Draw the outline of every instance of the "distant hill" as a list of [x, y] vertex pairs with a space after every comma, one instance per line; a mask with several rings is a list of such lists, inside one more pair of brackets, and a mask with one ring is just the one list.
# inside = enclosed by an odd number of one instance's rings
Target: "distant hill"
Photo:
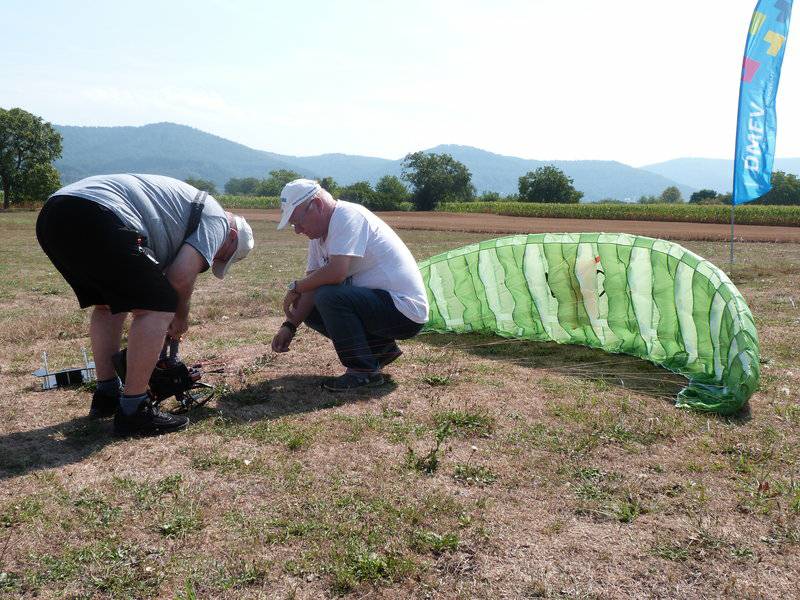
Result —
[[179, 178], [198, 177], [212, 180], [221, 188], [231, 177], [265, 176], [270, 170], [296, 168], [286, 163], [280, 155], [254, 150], [243, 145], [185, 126], [168, 123], [159, 123], [136, 127], [97, 127], [53, 126], [63, 137], [63, 157], [54, 163], [62, 176], [62, 182], [67, 183], [92, 175], [124, 172], [155, 173]]
[[[732, 190], [733, 160], [723, 159], [693, 158], [680, 158], [664, 162], [641, 167], [641, 169], [657, 174], [697, 189], [711, 189], [719, 192], [726, 193]], [[800, 158], [780, 158], [775, 161], [774, 169], [797, 175], [800, 175]]]
[[[231, 177], [266, 177], [272, 169], [291, 169], [306, 177], [318, 178], [331, 175], [341, 186], [365, 179], [373, 184], [385, 174], [400, 175], [402, 159], [395, 160], [344, 154], [328, 154], [305, 157], [282, 155], [254, 149], [190, 127], [171, 123], [159, 123], [136, 127], [96, 127], [54, 126], [64, 138], [62, 158], [55, 163], [65, 184], [90, 175], [121, 172], [157, 173], [178, 178], [196, 177], [213, 180], [220, 191]], [[636, 200], [640, 195], [658, 195], [668, 186], [677, 184], [669, 177], [611, 161], [538, 161], [496, 154], [468, 146], [443, 145], [430, 149], [426, 152], [448, 153], [468, 167], [472, 174], [472, 180], [478, 192], [491, 191], [507, 194], [517, 192], [519, 176], [546, 164], [553, 164], [574, 179], [575, 187], [583, 192], [586, 202], [609, 198]], [[695, 191], [691, 185], [679, 185], [685, 197]]]
[[682, 186], [667, 178], [649, 173], [615, 161], [588, 160], [584, 161], [544, 161], [505, 156], [466, 146], [441, 145], [429, 150], [433, 152], [450, 154], [457, 160], [465, 164], [473, 174], [473, 183], [479, 191], [486, 190], [497, 191], [504, 194], [517, 193], [519, 177], [530, 171], [549, 164], [555, 165], [573, 179], [575, 188], [584, 192], [585, 201], [595, 201], [606, 198], [627, 199], [634, 201], [641, 195], [658, 195], [667, 187], [677, 184], [686, 198], [694, 191], [688, 186]]

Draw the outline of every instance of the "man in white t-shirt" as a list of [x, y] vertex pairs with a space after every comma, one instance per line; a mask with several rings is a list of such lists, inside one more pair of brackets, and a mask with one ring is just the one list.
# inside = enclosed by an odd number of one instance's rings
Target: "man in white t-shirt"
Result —
[[411, 338], [419, 332], [429, 315], [426, 291], [414, 257], [396, 233], [383, 221], [363, 206], [335, 199], [314, 180], [299, 179], [286, 184], [281, 193], [282, 214], [278, 229], [291, 225], [296, 233], [305, 235], [310, 239], [306, 277], [290, 282], [283, 306], [287, 318], [273, 338], [272, 347], [275, 352], [287, 352], [298, 326], [303, 322], [332, 340], [340, 360], [347, 370], [343, 375], [322, 385], [332, 392], [383, 384], [381, 369], [402, 354], [395, 340]]

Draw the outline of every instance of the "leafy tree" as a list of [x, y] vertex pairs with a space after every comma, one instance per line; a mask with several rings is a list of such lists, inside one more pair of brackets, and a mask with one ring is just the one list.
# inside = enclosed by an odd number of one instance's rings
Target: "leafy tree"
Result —
[[61, 187], [60, 174], [51, 163], [38, 163], [23, 173], [16, 187], [15, 196], [17, 200], [34, 202], [46, 200], [51, 195]]
[[369, 206], [370, 210], [379, 211], [399, 210], [400, 204], [407, 201], [410, 196], [407, 188], [398, 177], [391, 175], [385, 175], [378, 180], [375, 187], [375, 195]]
[[369, 208], [368, 204], [375, 197], [375, 193], [368, 181], [359, 181], [347, 186], [340, 188], [338, 196], [340, 199], [364, 205]]
[[320, 182], [321, 187], [327, 191], [335, 198], [339, 196], [339, 191], [341, 188], [331, 176], [328, 176], [321, 179]]
[[673, 203], [683, 203], [684, 200], [680, 191], [676, 186], [668, 186], [662, 193], [660, 197], [660, 202], [672, 204]]
[[705, 204], [716, 203], [718, 195], [716, 191], [709, 189], [702, 189], [698, 191], [691, 194], [689, 202], [693, 204]]
[[498, 202], [502, 200], [502, 197], [500, 193], [492, 191], [487, 191], [480, 195], [481, 196], [477, 199], [481, 202]]
[[39, 117], [19, 108], [7, 110], [0, 108], [0, 174], [4, 195], [3, 207], [7, 209], [9, 205], [17, 196], [17, 191], [21, 191], [24, 185], [33, 186], [35, 181], [40, 181], [41, 177], [45, 177], [46, 171], [43, 166], [48, 166], [57, 158], [61, 157], [62, 147], [62, 136]]
[[752, 203], [768, 205], [796, 205], [800, 204], [800, 180], [796, 175], [779, 171], [775, 171], [772, 175], [771, 182], [772, 186], [769, 192]]
[[573, 180], [562, 171], [553, 165], [547, 165], [530, 172], [519, 178], [519, 200], [526, 202], [555, 203], [578, 203], [583, 196], [582, 192], [577, 191], [573, 186]]
[[440, 202], [449, 201], [470, 201], [474, 195], [474, 188], [471, 182], [471, 174], [467, 167], [448, 154], [427, 154], [421, 151], [406, 155], [402, 162], [402, 177], [412, 185], [412, 200], [417, 210], [423, 211], [434, 210]]
[[282, 189], [285, 185], [291, 181], [303, 177], [300, 174], [290, 170], [282, 169], [270, 171], [270, 177], [261, 181], [257, 189], [257, 194], [265, 196], [279, 196]]
[[651, 195], [643, 195], [638, 198], [637, 203], [640, 204], [656, 204], [661, 203], [661, 198]]
[[205, 191], [212, 195], [216, 195], [218, 193], [214, 182], [200, 178], [193, 178], [189, 177], [184, 181], [190, 185], [191, 185], [199, 190]]
[[248, 178], [231, 178], [225, 185], [225, 193], [233, 195], [255, 195], [261, 180], [253, 177]]

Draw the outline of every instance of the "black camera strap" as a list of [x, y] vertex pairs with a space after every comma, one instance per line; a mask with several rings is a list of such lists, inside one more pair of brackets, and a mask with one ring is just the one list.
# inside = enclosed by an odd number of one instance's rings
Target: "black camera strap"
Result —
[[[179, 247], [183, 245], [186, 241], [198, 228], [208, 194], [204, 191], [198, 191], [191, 205], [190, 213], [183, 239]], [[136, 243], [140, 252], [157, 265], [159, 264], [153, 251], [148, 246], [148, 238], [138, 233]]]

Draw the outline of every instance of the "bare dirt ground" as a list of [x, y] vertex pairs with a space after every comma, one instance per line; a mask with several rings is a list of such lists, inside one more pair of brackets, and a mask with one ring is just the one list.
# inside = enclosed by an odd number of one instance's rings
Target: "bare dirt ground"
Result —
[[[473, 214], [434, 212], [382, 212], [378, 215], [395, 229], [417, 230], [454, 231], [481, 233], [531, 233], [566, 232], [570, 233], [596, 231], [611, 233], [622, 232], [674, 240], [719, 241], [730, 240], [730, 225], [694, 223], [617, 220], [551, 219], [520, 217], [511, 217], [489, 214]], [[800, 227], [735, 225], [735, 241], [800, 243]], [[264, 220], [278, 222], [280, 217], [279, 210], [244, 209], [235, 211], [250, 220]]]

